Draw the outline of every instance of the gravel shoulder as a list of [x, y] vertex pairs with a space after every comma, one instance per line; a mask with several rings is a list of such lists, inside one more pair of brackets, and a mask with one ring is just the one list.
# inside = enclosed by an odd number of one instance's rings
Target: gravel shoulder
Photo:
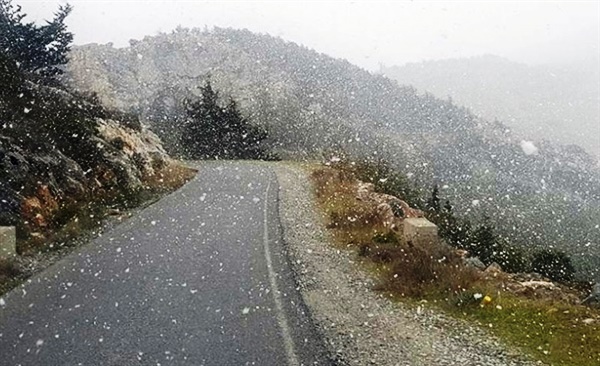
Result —
[[373, 291], [374, 281], [358, 264], [353, 253], [337, 249], [332, 245], [322, 219], [317, 211], [307, 171], [299, 166], [280, 163], [272, 165], [280, 183], [280, 216], [288, 251], [302, 296], [333, 357], [341, 365], [399, 365], [403, 366], [424, 365], [478, 365], [493, 366], [540, 365], [541, 363], [531, 361], [517, 351], [504, 345], [484, 330], [465, 321], [452, 318], [429, 306], [398, 304]]

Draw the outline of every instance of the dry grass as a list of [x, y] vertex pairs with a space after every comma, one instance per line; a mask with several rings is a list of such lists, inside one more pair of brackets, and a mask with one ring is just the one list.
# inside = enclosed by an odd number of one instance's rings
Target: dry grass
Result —
[[378, 290], [388, 291], [405, 296], [419, 298], [435, 294], [446, 296], [459, 294], [479, 282], [481, 277], [477, 270], [465, 266], [461, 263], [461, 259], [450, 249], [436, 243], [431, 245], [408, 246], [404, 245], [392, 249], [387, 256], [392, 259], [386, 274], [382, 280]]
[[174, 162], [160, 169], [153, 175], [148, 177], [143, 181], [148, 189], [157, 192], [168, 192], [176, 190], [192, 179], [196, 175], [197, 170], [186, 166], [178, 162]]
[[326, 167], [315, 170], [311, 176], [315, 186], [317, 198], [327, 220], [327, 227], [331, 229], [338, 245], [354, 249], [362, 257], [380, 266], [378, 271], [380, 278], [379, 290], [392, 292], [409, 296], [423, 296], [429, 293], [441, 294], [456, 293], [468, 288], [480, 279], [477, 272], [460, 264], [460, 259], [451, 248], [439, 243], [424, 243], [417, 246], [407, 243], [393, 232], [386, 229], [379, 218], [374, 203], [360, 201], [356, 199], [357, 181], [353, 173], [349, 170]]

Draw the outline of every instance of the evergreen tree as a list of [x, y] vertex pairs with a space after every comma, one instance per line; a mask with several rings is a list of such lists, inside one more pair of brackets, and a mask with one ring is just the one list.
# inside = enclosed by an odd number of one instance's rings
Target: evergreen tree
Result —
[[231, 99], [224, 112], [224, 123], [223, 127], [225, 131], [225, 135], [224, 144], [228, 158], [239, 158], [262, 159], [268, 158], [268, 154], [262, 143], [267, 137], [267, 133], [264, 129], [251, 125], [249, 121], [243, 116], [239, 110], [235, 101]]
[[13, 5], [11, 0], [0, 0], [0, 48], [6, 56], [16, 62], [20, 70], [26, 73], [38, 75], [41, 80], [49, 81], [63, 72], [61, 66], [67, 63], [67, 54], [70, 49], [70, 45], [74, 36], [68, 31], [64, 22], [72, 10], [71, 5], [60, 6], [52, 21], [47, 21], [45, 25], [38, 26], [34, 23], [28, 23], [24, 21], [25, 15], [20, 6]]
[[201, 89], [202, 97], [197, 101], [188, 103], [188, 115], [181, 141], [186, 157], [193, 159], [267, 159], [272, 158], [264, 146], [264, 141], [268, 135], [264, 129], [251, 125], [247, 118], [242, 115], [235, 101], [231, 100], [224, 109], [219, 104], [219, 94], [213, 89], [209, 80]]
[[427, 207], [429, 211], [433, 211], [434, 212], [439, 213], [441, 208], [440, 203], [439, 193], [439, 189], [437, 184], [435, 184], [433, 188], [431, 196], [427, 203]]
[[489, 217], [486, 216], [482, 222], [473, 233], [472, 241], [470, 247], [471, 254], [477, 257], [486, 264], [493, 263], [495, 254], [498, 248], [498, 238], [494, 232], [494, 228], [490, 221]]
[[198, 101], [188, 102], [187, 111], [188, 119], [184, 126], [184, 132], [181, 140], [186, 156], [191, 159], [223, 158], [219, 152], [218, 145], [222, 139], [222, 132], [219, 125], [223, 118], [223, 112], [218, 103], [218, 92], [214, 91], [209, 80], [201, 89], [201, 97]]
[[461, 220], [454, 215], [453, 208], [449, 201], [447, 199], [443, 209], [440, 213], [428, 215], [436, 221], [433, 222], [438, 225], [440, 237], [446, 239], [450, 245], [459, 248], [467, 248], [471, 235], [471, 226], [469, 220]]
[[453, 212], [453, 207], [448, 199], [447, 201], [446, 199], [444, 206], [445, 213], [446, 212], [452, 214]]
[[575, 274], [575, 270], [569, 257], [564, 252], [547, 249], [536, 252], [533, 256], [532, 262], [531, 264], [532, 270], [555, 281], [563, 282], [572, 280]]

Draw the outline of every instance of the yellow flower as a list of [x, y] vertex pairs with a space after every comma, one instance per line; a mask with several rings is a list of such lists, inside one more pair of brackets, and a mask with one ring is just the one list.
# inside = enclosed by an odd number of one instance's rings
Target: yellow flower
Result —
[[492, 298], [490, 296], [486, 295], [482, 300], [482, 305], [487, 305], [491, 303], [492, 302]]

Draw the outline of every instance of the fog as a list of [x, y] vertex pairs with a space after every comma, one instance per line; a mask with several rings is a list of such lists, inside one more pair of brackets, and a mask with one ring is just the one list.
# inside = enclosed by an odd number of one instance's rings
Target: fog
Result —
[[[599, 18], [600, 6], [598, 1], [556, 1], [452, 2], [432, 1], [428, 2], [304, 1], [98, 1], [71, 0], [74, 10], [67, 22], [75, 37], [76, 44], [113, 42], [117, 46], [127, 46], [129, 39], [138, 39], [161, 32], [168, 32], [180, 25], [186, 27], [223, 27], [244, 28], [281, 37], [353, 63], [371, 70], [377, 70], [380, 64], [395, 65], [426, 60], [476, 56], [483, 54], [495, 54], [515, 61], [532, 64], [549, 63], [582, 63], [598, 68], [600, 32]], [[39, 21], [52, 17], [57, 5], [65, 1], [18, 1], [32, 20]]]

